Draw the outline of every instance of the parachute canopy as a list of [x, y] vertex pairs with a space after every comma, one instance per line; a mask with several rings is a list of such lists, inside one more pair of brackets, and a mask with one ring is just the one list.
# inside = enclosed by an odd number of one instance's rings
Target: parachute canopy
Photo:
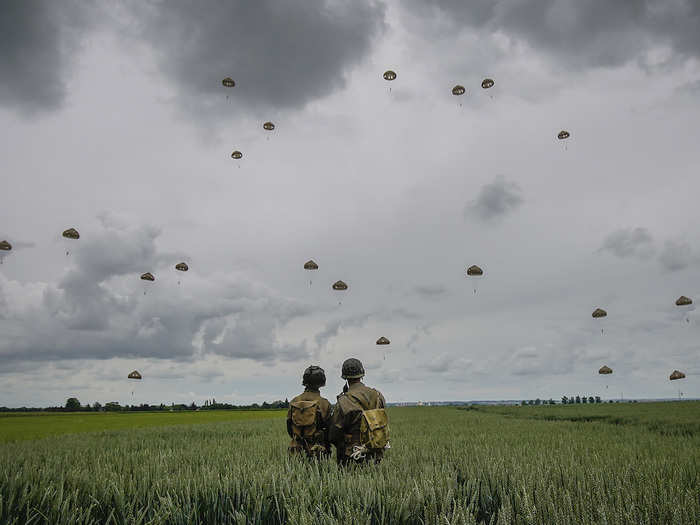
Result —
[[231, 88], [235, 86], [235, 82], [232, 78], [228, 77], [227, 77], [222, 80], [222, 83], [225, 88], [226, 87]]
[[304, 265], [304, 269], [307, 270], [316, 270], [319, 268], [317, 264], [312, 260], [308, 260]]
[[132, 379], [141, 380], [142, 378], [141, 374], [137, 371], [135, 370], [128, 374], [128, 379]]
[[607, 316], [607, 312], [604, 310], [600, 308], [596, 308], [592, 313], [592, 317], [595, 318], [602, 318]]
[[377, 345], [389, 345], [390, 343], [390, 342], [387, 338], [382, 336], [376, 342]]
[[600, 368], [598, 373], [601, 374], [612, 374], [613, 372], [613, 370], [607, 366], [605, 365]]
[[149, 272], [143, 273], [140, 277], [141, 280], [151, 281], [155, 281], [155, 277]]
[[473, 265], [468, 268], [467, 268], [466, 272], [467, 276], [479, 276], [483, 275], [483, 271], [480, 267], [476, 265]]
[[672, 374], [670, 376], [670, 380], [673, 380], [682, 379], [686, 377], [684, 373], [680, 371], [676, 370], [674, 370]]
[[692, 299], [682, 295], [674, 303], [678, 306], [687, 306], [692, 304], [693, 303]]
[[184, 262], [182, 262], [175, 265], [175, 269], [181, 271], [188, 271], [189, 269], [188, 265]]
[[558, 133], [557, 138], [560, 140], [562, 140], [566, 139], [570, 137], [570, 133], [567, 131], [563, 130]]
[[263, 128], [266, 130], [271, 131], [275, 129], [275, 124], [269, 121], [263, 124]]
[[336, 281], [332, 286], [333, 290], [343, 291], [348, 289], [348, 285], [341, 280]]
[[231, 157], [234, 159], [240, 159], [242, 158], [242, 154], [240, 151], [236, 150], [232, 152]]
[[63, 230], [62, 236], [69, 239], [74, 239], [76, 240], [80, 238], [79, 232], [75, 229], [74, 228], [70, 228], [64, 231]]
[[494, 86], [494, 80], [489, 78], [486, 78], [482, 81], [481, 86], [484, 89], [488, 89]]
[[395, 80], [397, 76], [395, 71], [391, 70], [384, 71], [383, 78], [388, 81], [392, 81]]
[[12, 250], [12, 246], [11, 245], [8, 241], [4, 240], [0, 242], [0, 250], [3, 251], [8, 251]]
[[463, 85], [455, 85], [452, 89], [452, 94], [456, 96], [460, 96], [465, 94], [466, 90]]

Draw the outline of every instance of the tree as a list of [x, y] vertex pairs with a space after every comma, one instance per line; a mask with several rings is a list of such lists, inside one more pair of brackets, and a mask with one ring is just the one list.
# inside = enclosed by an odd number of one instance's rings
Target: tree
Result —
[[548, 402], [549, 405], [555, 405], [555, 402], [551, 397]]
[[65, 405], [66, 410], [73, 411], [79, 411], [81, 408], [80, 401], [76, 398], [68, 398]]
[[580, 396], [577, 395], [575, 399], [575, 403], [578, 404], [582, 403], [581, 402], [581, 400]]
[[521, 402], [521, 406], [525, 406], [527, 405], [527, 401], [523, 400]]
[[601, 403], [601, 398], [600, 396], [596, 396], [595, 399], [595, 403]]
[[587, 399], [585, 395], [583, 396], [582, 396], [581, 400], [583, 404], [586, 404], [587, 403]]
[[541, 403], [541, 402], [540, 398], [536, 398], [535, 403], [533, 404], [538, 405], [542, 404]]
[[96, 411], [97, 411], [101, 410], [102, 406], [99, 402], [95, 402], [93, 405], [93, 409]]
[[122, 407], [120, 405], [118, 402], [107, 402], [104, 407], [105, 411], [120, 411]]

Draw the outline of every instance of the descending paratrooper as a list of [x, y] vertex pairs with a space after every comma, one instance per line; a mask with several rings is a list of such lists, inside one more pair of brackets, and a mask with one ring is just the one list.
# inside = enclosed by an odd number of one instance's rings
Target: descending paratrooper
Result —
[[5, 257], [11, 253], [12, 249], [12, 245], [6, 240], [2, 240], [1, 242], [0, 240], [0, 264], [3, 264], [4, 260]]
[[[189, 270], [189, 266], [185, 262], [181, 262], [175, 265], [175, 269], [180, 272], [186, 272]], [[178, 285], [182, 284], [180, 279], [178, 279], [178, 280]]]
[[[303, 266], [304, 270], [311, 271], [318, 270], [319, 267], [317, 263], [312, 260], [308, 260]], [[310, 278], [309, 282], [309, 286], [313, 285], [312, 284], [312, 280]]]
[[467, 267], [466, 274], [473, 282], [474, 289], [473, 290], [475, 295], [477, 292], [477, 284], [479, 280], [483, 277], [484, 274], [483, 269], [476, 265], [471, 265], [473, 266]]
[[80, 235], [78, 231], [74, 228], [69, 228], [62, 232], [62, 238], [69, 240], [66, 243], [66, 256], [70, 256], [70, 251], [68, 248], [71, 241], [80, 239]]

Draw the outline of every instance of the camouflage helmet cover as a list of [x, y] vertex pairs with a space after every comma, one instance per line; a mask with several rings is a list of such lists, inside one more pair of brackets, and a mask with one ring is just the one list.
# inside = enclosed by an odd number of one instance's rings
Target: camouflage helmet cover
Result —
[[341, 377], [344, 379], [357, 379], [361, 378], [365, 375], [365, 371], [361, 362], [361, 361], [355, 358], [349, 358], [343, 362], [342, 369], [342, 373]]
[[316, 387], [316, 388], [326, 386], [326, 380], [325, 371], [319, 366], [311, 365], [304, 371], [302, 384], [305, 386]]

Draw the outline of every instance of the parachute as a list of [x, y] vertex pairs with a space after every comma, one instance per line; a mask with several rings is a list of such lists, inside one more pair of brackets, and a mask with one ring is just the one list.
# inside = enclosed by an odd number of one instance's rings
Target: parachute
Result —
[[[151, 282], [155, 281], [155, 277], [150, 272], [146, 272], [140, 276], [140, 280], [147, 281]], [[146, 288], [144, 288], [144, 290], [143, 294], [146, 295]]]
[[456, 96], [460, 96], [465, 94], [466, 90], [463, 85], [455, 85], [452, 89], [452, 94]]
[[263, 128], [268, 131], [271, 131], [275, 129], [275, 124], [270, 121], [268, 121], [263, 124]]
[[[391, 343], [390, 342], [387, 338], [382, 336], [376, 342], [377, 345], [388, 345]], [[386, 360], [386, 357], [387, 353], [385, 350], [383, 359]]]
[[[680, 307], [683, 310], [689, 313], [690, 311], [694, 309], [692, 299], [682, 295], [675, 302], [676, 306]], [[688, 315], [686, 315], [686, 322], [690, 324], [690, 319]]]
[[383, 78], [388, 81], [392, 81], [396, 79], [397, 75], [395, 71], [391, 70], [388, 70], [383, 73]]
[[686, 376], [684, 373], [678, 370], [674, 370], [672, 374], [670, 375], [669, 379], [672, 380], [676, 380], [685, 378]]
[[598, 372], [600, 374], [605, 374], [603, 375], [612, 374], [613, 372], [613, 370], [607, 366], [605, 365], [601, 367]]
[[332, 289], [338, 291], [343, 291], [348, 289], [348, 285], [341, 280], [337, 280], [332, 286]]
[[12, 245], [6, 240], [4, 240], [0, 242], [0, 264], [3, 264], [4, 259], [9, 253], [12, 249]]
[[570, 137], [570, 133], [568, 132], [569, 131], [563, 130], [558, 133], [557, 138], [560, 140], [568, 139]]
[[[604, 310], [600, 308], [596, 308], [591, 314], [594, 319], [601, 319], [607, 317], [607, 312]], [[603, 334], [603, 328], [601, 328], [601, 334]]]
[[128, 374], [128, 379], [141, 380], [142, 378], [141, 374], [136, 370], [135, 370]]
[[[175, 269], [182, 272], [186, 272], [189, 270], [189, 266], [184, 262], [182, 262], [175, 265]], [[178, 285], [182, 284], [180, 279], [178, 279], [178, 280]]]
[[[73, 240], [77, 240], [81, 237], [80, 236], [79, 232], [74, 228], [70, 228], [62, 232], [62, 237], [66, 239]], [[70, 251], [66, 245], [66, 256], [70, 255]]]
[[231, 88], [235, 87], [235, 82], [232, 78], [228, 77], [227, 77], [222, 80], [222, 84], [224, 87]]
[[678, 306], [687, 306], [692, 304], [693, 303], [692, 299], [689, 298], [685, 296], [680, 296], [674, 303]]
[[234, 159], [238, 160], [242, 158], [242, 154], [240, 151], [236, 150], [232, 152], [231, 157]]
[[486, 78], [482, 81], [481, 86], [484, 89], [488, 89], [494, 86], [495, 83], [493, 79], [487, 78]]
[[483, 277], [484, 272], [478, 265], [473, 265], [466, 269], [466, 275], [471, 278], [474, 282], [473, 281], [474, 287], [474, 294], [478, 293], [477, 292], [477, 281]]
[[[318, 264], [313, 261], [314, 260], [309, 260], [303, 266], [305, 270], [318, 270]], [[312, 281], [310, 278], [309, 285], [310, 286], [312, 285]]]

